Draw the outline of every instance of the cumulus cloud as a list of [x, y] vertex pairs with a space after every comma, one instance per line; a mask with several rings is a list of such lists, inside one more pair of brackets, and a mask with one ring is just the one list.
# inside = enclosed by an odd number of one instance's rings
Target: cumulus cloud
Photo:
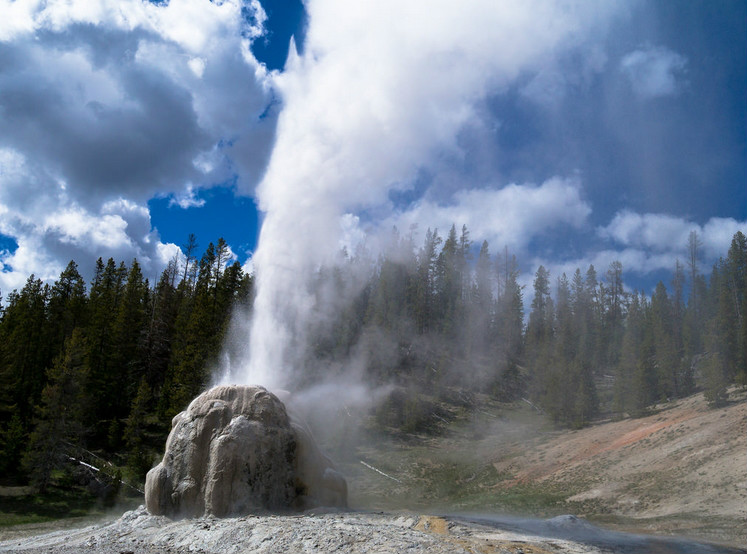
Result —
[[652, 249], [656, 251], [675, 251], [683, 249], [687, 243], [689, 233], [694, 230], [698, 230], [698, 226], [682, 218], [664, 214], [640, 214], [626, 210], [617, 213], [608, 225], [599, 229], [599, 233], [602, 237], [611, 239], [618, 243], [625, 245]]
[[[673, 267], [674, 255], [682, 258], [687, 251], [689, 234], [694, 230], [702, 242], [705, 261], [711, 263], [728, 251], [735, 232], [747, 230], [747, 220], [739, 221], [733, 218], [712, 217], [703, 226], [684, 218], [663, 214], [640, 214], [627, 210], [623, 210], [615, 215], [609, 224], [598, 229], [599, 235], [620, 245], [643, 252], [651, 252], [647, 258], [656, 259], [657, 254], [666, 253], [672, 261], [668, 268]], [[645, 265], [639, 265], [641, 271], [645, 272]]]
[[55, 280], [70, 259], [75, 259], [84, 275], [91, 275], [96, 257], [100, 256], [129, 261], [134, 258], [138, 259], [147, 275], [157, 273], [177, 251], [176, 245], [162, 245], [157, 232], [152, 229], [148, 210], [135, 202], [121, 198], [105, 202], [95, 210], [81, 205], [68, 195], [66, 183], [55, 178], [14, 151], [0, 149], [0, 234], [13, 237], [18, 246], [16, 250], [0, 252], [0, 290], [10, 291], [22, 287], [29, 274], [46, 281]]
[[41, 249], [34, 255], [50, 273], [64, 266], [74, 253], [79, 263], [98, 255], [138, 259], [156, 271], [164, 250], [157, 233], [152, 232], [145, 202], [156, 195], [172, 194], [182, 206], [195, 205], [197, 190], [234, 178], [239, 191], [251, 193], [267, 162], [277, 115], [267, 108], [273, 101], [269, 74], [250, 54], [250, 41], [263, 33], [264, 12], [257, 0], [228, 0], [221, 2], [177, 0], [159, 4], [134, 0], [18, 2], [0, 1], [0, 110], [4, 116], [0, 132], [0, 208], [9, 215], [2, 220], [0, 232], [14, 238], [20, 248], [11, 255], [6, 252], [0, 288], [10, 288], [30, 269], [39, 273], [29, 249]]
[[665, 47], [648, 45], [633, 51], [622, 58], [620, 65], [620, 69], [629, 79], [632, 89], [640, 98], [647, 99], [674, 95], [680, 92], [684, 84], [684, 75], [687, 65], [686, 58], [675, 52]]
[[497, 246], [508, 246], [515, 250], [523, 250], [533, 238], [555, 227], [562, 226], [578, 228], [584, 225], [591, 212], [591, 207], [582, 197], [580, 184], [577, 179], [564, 179], [555, 177], [538, 186], [530, 184], [513, 184], [497, 189], [483, 189], [463, 190], [456, 193], [450, 203], [442, 204], [425, 200], [417, 203], [413, 208], [386, 220], [381, 226], [385, 230], [395, 226], [401, 229], [408, 229], [425, 224], [439, 229], [443, 235], [454, 223], [458, 226], [466, 225], [472, 235]]

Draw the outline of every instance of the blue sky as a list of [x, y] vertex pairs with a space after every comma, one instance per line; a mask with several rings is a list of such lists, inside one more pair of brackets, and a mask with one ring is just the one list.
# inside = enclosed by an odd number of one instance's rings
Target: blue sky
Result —
[[260, 222], [268, 222], [264, 250], [301, 271], [343, 245], [373, 244], [394, 225], [403, 230], [467, 224], [475, 241], [488, 240], [494, 253], [508, 246], [522, 261], [527, 284], [537, 263], [546, 264], [554, 275], [593, 263], [602, 275], [612, 259], [622, 260], [626, 283], [650, 289], [684, 254], [688, 232], [696, 229], [703, 239], [702, 270], [726, 251], [734, 231], [747, 231], [747, 5], [746, 1], [518, 2], [467, 1], [457, 7], [445, 2], [393, 2], [200, 0], [83, 2], [0, 0], [0, 275], [0, 292], [22, 287], [29, 273], [53, 281], [71, 258], [89, 279], [95, 258], [138, 259], [153, 279], [193, 232], [202, 248], [224, 236], [242, 264], [256, 251]]

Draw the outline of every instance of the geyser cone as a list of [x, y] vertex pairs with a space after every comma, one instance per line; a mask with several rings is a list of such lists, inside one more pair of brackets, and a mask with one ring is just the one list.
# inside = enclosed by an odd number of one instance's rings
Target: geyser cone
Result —
[[201, 394], [190, 403], [189, 407], [174, 418], [163, 461], [149, 472], [146, 479], [145, 498], [148, 511], [157, 515], [182, 516], [198, 516], [208, 514], [219, 516], [240, 515], [262, 510], [298, 510], [318, 506], [346, 507], [347, 489], [345, 480], [321, 452], [302, 423], [291, 420], [282, 401], [262, 386], [217, 386]]

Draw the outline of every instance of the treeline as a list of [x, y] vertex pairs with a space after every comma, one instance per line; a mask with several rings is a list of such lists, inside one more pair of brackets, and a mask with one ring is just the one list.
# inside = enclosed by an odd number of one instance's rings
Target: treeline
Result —
[[[486, 242], [476, 249], [466, 228], [452, 227], [445, 238], [429, 229], [422, 243], [393, 231], [389, 246], [376, 258], [362, 249], [335, 266], [319, 268], [310, 286], [318, 299], [309, 331], [310, 343], [298, 388], [352, 367], [372, 383], [395, 384], [433, 396], [486, 391], [502, 401], [526, 400], [563, 425], [581, 426], [601, 415], [640, 415], [653, 403], [704, 389], [713, 405], [724, 401], [730, 383], [747, 384], [747, 238], [739, 231], [725, 256], [715, 264], [709, 277], [699, 273], [700, 240], [691, 233], [685, 265], [676, 263], [669, 288], [660, 282], [651, 297], [625, 289], [621, 263], [615, 262], [600, 275], [593, 266], [554, 277], [542, 266], [536, 270], [532, 303], [525, 307], [517, 259], [505, 249], [493, 257]], [[236, 263], [227, 266], [228, 248], [222, 238], [197, 260], [192, 236], [180, 259], [173, 259], [153, 286], [143, 277], [139, 264], [98, 260], [93, 280], [87, 285], [72, 261], [52, 286], [31, 276], [22, 290], [8, 294], [0, 320], [0, 473], [4, 481], [30, 482], [43, 490], [56, 470], [91, 453], [128, 469], [131, 479], [141, 481], [162, 448], [173, 416], [207, 385], [223, 346], [233, 308], [252, 305], [252, 278]], [[417, 430], [420, 420], [432, 420], [432, 409], [420, 405], [423, 395], [397, 394], [382, 411], [388, 424]]]
[[[518, 284], [518, 261], [505, 250], [493, 258], [485, 241], [476, 256], [466, 226], [459, 234], [453, 226], [445, 239], [429, 229], [421, 246], [395, 232], [386, 253], [374, 260], [363, 250], [348, 258], [348, 265], [320, 271], [316, 287], [321, 311], [330, 290], [349, 298], [339, 316], [314, 324], [314, 349], [307, 364], [323, 374], [332, 362], [356, 359], [365, 366], [368, 377], [376, 382], [394, 382], [437, 393], [450, 385], [488, 392], [503, 400], [527, 399], [561, 423], [580, 427], [601, 414], [638, 416], [656, 401], [685, 396], [702, 386], [712, 404], [724, 402], [727, 386], [733, 383], [747, 384], [747, 241], [741, 232], [736, 233], [726, 256], [714, 265], [709, 279], [698, 271], [701, 243], [696, 231], [690, 234], [686, 267], [677, 261], [669, 288], [661, 281], [650, 298], [641, 292], [629, 293], [624, 285], [622, 264], [616, 261], [600, 276], [593, 266], [554, 278], [542, 265], [536, 270], [533, 295], [525, 325], [524, 289]], [[371, 268], [363, 288], [357, 280], [362, 266]], [[398, 407], [404, 413], [418, 414], [417, 406]], [[310, 381], [319, 377], [312, 371], [306, 373]]]
[[76, 263], [72, 260], [53, 285], [46, 285], [32, 275], [21, 290], [8, 294], [0, 322], [0, 474], [6, 480], [21, 482], [28, 479], [42, 491], [47, 485], [55, 469], [94, 453], [130, 469], [132, 479], [141, 480], [153, 461], [149, 439], [161, 450], [171, 419], [208, 383], [210, 365], [218, 356], [233, 306], [251, 299], [252, 279], [237, 262], [228, 266], [229, 249], [223, 238], [209, 245], [200, 259], [195, 259], [196, 239], [191, 235], [181, 261], [174, 258], [153, 287], [143, 276], [137, 259], [128, 264], [99, 259], [89, 288], [79, 273]]

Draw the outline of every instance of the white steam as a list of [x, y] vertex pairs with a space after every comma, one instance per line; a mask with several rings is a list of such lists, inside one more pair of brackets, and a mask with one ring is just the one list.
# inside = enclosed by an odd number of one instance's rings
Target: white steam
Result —
[[[312, 0], [307, 3], [309, 27], [303, 56], [292, 50], [285, 70], [274, 78], [283, 100], [275, 147], [265, 176], [258, 189], [259, 207], [266, 213], [254, 262], [257, 272], [257, 290], [247, 358], [229, 370], [224, 380], [259, 383], [271, 387], [292, 387], [294, 371], [302, 371], [307, 331], [313, 324], [317, 308], [309, 287], [311, 274], [322, 264], [334, 262], [344, 232], [349, 231], [351, 215], [393, 210], [387, 197], [391, 190], [411, 187], [419, 170], [436, 167], [445, 154], [459, 156], [458, 136], [461, 129], [478, 123], [476, 106], [489, 95], [503, 92], [519, 77], [538, 68], [543, 61], [561, 49], [575, 46], [601, 27], [618, 7], [610, 2], [472, 0], [460, 2], [427, 0], [350, 2], [346, 0]], [[557, 180], [554, 185], [584, 217], [587, 209], [574, 187]], [[475, 198], [462, 195], [461, 202]]]

